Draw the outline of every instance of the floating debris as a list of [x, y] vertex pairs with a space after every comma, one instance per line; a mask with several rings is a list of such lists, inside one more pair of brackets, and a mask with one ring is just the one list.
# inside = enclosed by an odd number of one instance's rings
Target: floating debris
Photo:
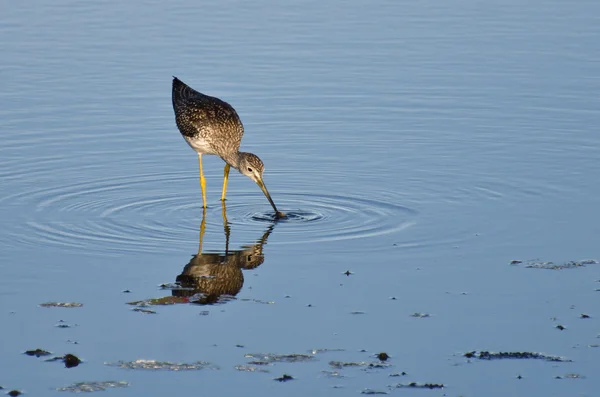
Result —
[[585, 314], [582, 313], [580, 316], [581, 319], [587, 319], [591, 318], [589, 315]]
[[115, 363], [106, 363], [104, 365], [118, 367], [124, 369], [158, 370], [175, 371], [186, 371], [208, 369], [212, 369], [216, 370], [220, 368], [208, 362], [202, 361], [198, 361], [190, 363], [182, 363], [164, 362], [153, 360], [146, 360], [140, 359], [140, 360], [125, 362], [127, 361], [119, 361]]
[[204, 316], [210, 315], [208, 314], [211, 312], [207, 311], [203, 311], [199, 312], [199, 315]]
[[377, 368], [387, 368], [391, 366], [390, 364], [379, 362], [371, 362], [373, 363], [365, 362], [350, 362], [334, 361], [330, 361], [329, 364], [332, 368], [340, 369], [348, 367], [354, 367]]
[[395, 377], [406, 376], [407, 374], [406, 372], [403, 372], [399, 373], [395, 373], [388, 375], [391, 377]]
[[12, 390], [7, 393], [9, 396], [14, 397], [18, 396], [22, 394], [24, 394], [20, 391], [15, 389], [16, 390]]
[[562, 331], [566, 329], [567, 328], [562, 325], [558, 325], [554, 328], [556, 328]]
[[138, 306], [162, 306], [178, 304], [183, 303], [188, 303], [190, 299], [186, 297], [166, 296], [168, 297], [154, 298], [130, 302], [126, 303], [129, 305]]
[[51, 355], [52, 353], [48, 351], [42, 350], [44, 349], [39, 349], [25, 351], [24, 354], [28, 355], [29, 356], [33, 356], [38, 357]]
[[547, 361], [556, 362], [569, 362], [573, 361], [562, 357], [546, 355], [546, 354], [530, 352], [506, 352], [472, 351], [464, 354], [464, 357], [469, 358], [476, 358], [484, 360], [503, 359], [539, 359]]
[[247, 364], [254, 365], [271, 365], [271, 363], [266, 361], [251, 361]]
[[361, 391], [361, 394], [370, 395], [385, 395], [389, 393], [387, 391], [383, 391], [370, 389], [365, 389]]
[[[273, 301], [267, 301], [256, 299], [243, 298], [239, 301], [258, 303], [260, 304], [264, 304], [271, 305], [276, 303]], [[233, 297], [232, 297], [232, 298], [236, 299]]]
[[410, 382], [412, 383], [404, 384], [399, 384], [401, 383], [391, 386], [394, 388], [411, 388], [430, 389], [441, 389], [445, 387], [443, 384], [427, 383], [421, 384], [414, 382]]
[[157, 314], [157, 312], [153, 310], [149, 309], [145, 309], [142, 307], [135, 307], [137, 308], [133, 308], [132, 311], [137, 312], [139, 312], [145, 314]]
[[355, 315], [359, 315], [366, 314], [366, 312], [362, 311], [354, 311], [350, 312], [350, 314]]
[[76, 356], [71, 354], [67, 354], [64, 356], [57, 356], [44, 360], [47, 362], [51, 362], [60, 361], [64, 363], [66, 368], [70, 368], [78, 366], [81, 362], [81, 360]]
[[561, 377], [562, 376], [555, 376], [555, 379], [586, 379], [584, 378], [586, 377], [576, 373], [569, 373], [565, 375]]
[[77, 325], [72, 325], [68, 324], [63, 320], [59, 320], [58, 324], [55, 325], [55, 327], [60, 328], [67, 329], [65, 328], [70, 328], [75, 326]]
[[239, 371], [246, 372], [257, 372], [266, 373], [270, 372], [269, 370], [257, 367], [258, 366], [250, 365], [237, 365], [239, 366], [235, 366], [235, 369]]
[[273, 379], [280, 382], [286, 382], [294, 379], [291, 375], [285, 374], [284, 373], [281, 377]]
[[350, 362], [334, 361], [330, 361], [329, 364], [332, 367], [337, 369], [341, 369], [347, 367], [362, 367], [368, 365], [368, 363], [364, 362]]
[[377, 358], [382, 361], [385, 361], [389, 359], [390, 357], [387, 353], [383, 352], [382, 352], [378, 354], [377, 353]]
[[252, 358], [261, 361], [269, 363], [278, 362], [304, 362], [311, 361], [315, 359], [313, 355], [305, 354], [285, 354], [281, 355], [270, 353], [252, 353], [247, 355], [246, 353], [245, 358]]
[[511, 260], [509, 264], [511, 265], [515, 265], [520, 264], [523, 262], [520, 260]]
[[553, 270], [557, 270], [570, 269], [584, 267], [588, 265], [599, 264], [598, 260], [590, 259], [578, 261], [571, 261], [565, 262], [561, 264], [556, 264], [552, 262], [548, 261], [546, 262], [537, 260], [517, 261], [514, 260], [509, 263], [513, 265], [524, 263], [526, 268], [531, 268]]
[[63, 357], [63, 361], [64, 363], [66, 368], [72, 368], [78, 366], [81, 362], [81, 360], [76, 356], [72, 354], [67, 354]]
[[80, 382], [74, 383], [69, 386], [57, 388], [56, 391], [66, 391], [75, 393], [88, 392], [104, 391], [110, 388], [122, 388], [129, 387], [129, 383], [125, 381], [99, 381], [97, 382]]
[[422, 318], [426, 318], [430, 317], [430, 314], [424, 313], [420, 313], [416, 312], [410, 315], [411, 317]]
[[125, 290], [123, 290], [122, 293], [131, 293], [131, 290], [127, 289]]
[[344, 376], [338, 372], [336, 371], [332, 371], [322, 370], [321, 372], [325, 374], [327, 377], [334, 378], [343, 378]]
[[47, 302], [39, 305], [39, 306], [47, 308], [52, 307], [70, 308], [74, 308], [83, 307], [83, 303], [69, 302]]
[[348, 270], [342, 274], [346, 274], [344, 275], [349, 276], [353, 274], [354, 274], [354, 273]]
[[331, 352], [336, 352], [345, 351], [345, 349], [341, 348], [323, 348], [319, 349], [314, 349], [310, 351], [313, 355], [315, 354]]

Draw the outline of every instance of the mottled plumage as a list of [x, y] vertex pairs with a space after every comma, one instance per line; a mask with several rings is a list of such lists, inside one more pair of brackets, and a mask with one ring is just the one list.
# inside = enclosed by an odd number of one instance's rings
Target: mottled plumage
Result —
[[173, 84], [172, 100], [176, 118], [176, 123], [183, 137], [193, 149], [204, 154], [212, 154], [217, 155], [225, 160], [232, 160], [232, 154], [236, 154], [239, 150], [244, 131], [243, 125], [235, 109], [226, 102], [218, 98], [205, 95], [193, 89], [178, 79], [174, 77]]

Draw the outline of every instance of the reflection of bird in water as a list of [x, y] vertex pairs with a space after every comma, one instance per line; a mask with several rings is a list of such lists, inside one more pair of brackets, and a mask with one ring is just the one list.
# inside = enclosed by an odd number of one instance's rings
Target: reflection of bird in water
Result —
[[267, 239], [273, 229], [274, 224], [270, 225], [256, 244], [245, 246], [238, 250], [229, 250], [229, 243], [230, 229], [227, 221], [225, 203], [223, 203], [223, 215], [226, 243], [224, 252], [214, 253], [202, 253], [202, 244], [205, 227], [205, 210], [200, 229], [200, 243], [198, 252], [184, 268], [182, 273], [177, 277], [176, 281], [180, 288], [172, 290], [172, 295], [179, 297], [190, 297], [197, 294], [193, 303], [216, 303], [222, 295], [236, 296], [242, 288], [244, 281], [242, 270], [254, 269], [262, 264], [264, 260], [263, 246], [267, 243]]
[[198, 155], [200, 171], [200, 181], [204, 208], [206, 208], [206, 187], [202, 164], [202, 154], [209, 154], [217, 155], [225, 161], [224, 178], [221, 200], [225, 200], [228, 178], [230, 167], [234, 168], [257, 183], [274, 209], [276, 218], [284, 217], [284, 214], [278, 211], [263, 181], [263, 174], [264, 166], [259, 157], [251, 153], [239, 151], [244, 129], [239, 117], [233, 107], [227, 103], [217, 98], [205, 95], [193, 89], [174, 76], [172, 90], [172, 101], [178, 129], [190, 147], [196, 151]]

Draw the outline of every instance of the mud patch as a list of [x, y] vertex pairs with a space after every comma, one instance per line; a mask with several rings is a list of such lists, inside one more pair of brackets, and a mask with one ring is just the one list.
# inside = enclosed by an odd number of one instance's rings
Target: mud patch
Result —
[[572, 360], [557, 356], [547, 355], [542, 353], [528, 352], [506, 352], [472, 351], [464, 354], [463, 356], [467, 358], [476, 358], [482, 360], [510, 359], [535, 359], [553, 362], [571, 362]]
[[409, 382], [411, 383], [404, 384], [400, 383], [395, 385], [390, 386], [393, 388], [406, 388], [425, 389], [441, 389], [445, 387], [443, 384], [429, 383], [422, 383], [422, 384], [414, 382]]
[[42, 303], [38, 306], [48, 308], [52, 307], [69, 308], [76, 308], [83, 307], [83, 303], [71, 302], [45, 302], [47, 303]]
[[531, 268], [540, 269], [555, 270], [572, 269], [577, 268], [584, 267], [588, 265], [595, 265], [600, 263], [596, 260], [592, 259], [589, 259], [577, 261], [571, 261], [565, 262], [561, 264], [556, 264], [552, 262], [546, 262], [542, 261], [535, 259], [537, 260], [528, 260], [524, 261], [518, 260], [513, 260], [508, 264], [513, 265], [524, 265], [525, 268]]
[[267, 369], [261, 368], [255, 365], [238, 365], [234, 367], [234, 368], [239, 371], [244, 372], [255, 372], [268, 373], [271, 372]]
[[129, 387], [129, 383], [125, 381], [99, 381], [97, 382], [80, 382], [74, 383], [69, 386], [64, 387], [56, 388], [57, 391], [64, 391], [76, 393], [104, 391], [111, 388], [124, 388]]
[[351, 367], [374, 368], [380, 369], [381, 368], [387, 368], [391, 367], [391, 364], [380, 362], [367, 362], [363, 361], [359, 362], [350, 362], [334, 361], [330, 361], [329, 364], [332, 368], [339, 369]]
[[104, 363], [108, 366], [118, 367], [123, 369], [146, 370], [182, 371], [190, 371], [206, 369], [218, 370], [219, 367], [208, 362], [202, 361], [198, 361], [190, 363], [182, 363], [164, 362], [153, 360], [145, 360], [141, 359], [134, 361], [120, 361], [113, 363]]
[[298, 362], [304, 362], [311, 361], [315, 360], [314, 356], [309, 354], [282, 354], [282, 355], [270, 353], [251, 353], [249, 354], [245, 354], [244, 358], [250, 358], [260, 362], [268, 363], [283, 362], [293, 363]]

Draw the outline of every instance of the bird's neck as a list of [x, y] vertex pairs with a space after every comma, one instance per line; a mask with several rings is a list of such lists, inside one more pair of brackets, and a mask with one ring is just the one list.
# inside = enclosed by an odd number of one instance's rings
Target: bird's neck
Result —
[[240, 160], [240, 152], [229, 154], [220, 157], [222, 158], [222, 159], [233, 168], [237, 170], [239, 170]]

